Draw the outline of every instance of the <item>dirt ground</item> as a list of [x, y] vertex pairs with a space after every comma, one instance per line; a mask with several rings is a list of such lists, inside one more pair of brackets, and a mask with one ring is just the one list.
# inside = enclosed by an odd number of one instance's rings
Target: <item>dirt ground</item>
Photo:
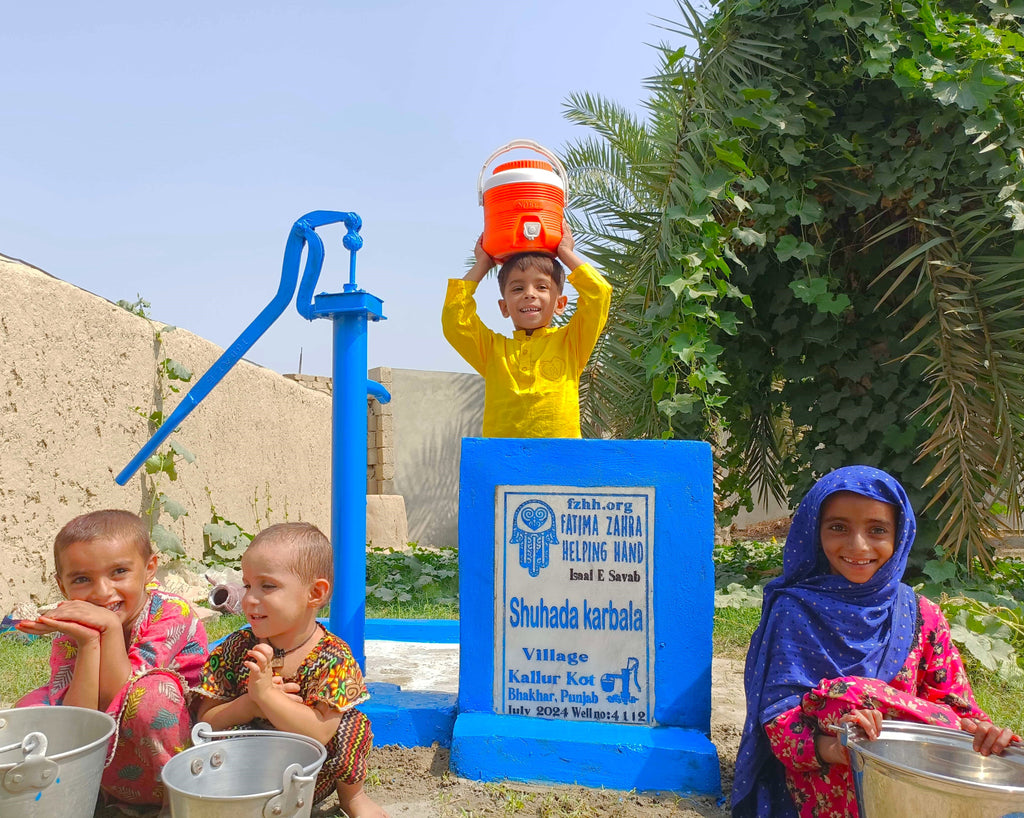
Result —
[[[537, 816], [544, 818], [682, 818], [691, 817], [728, 818], [727, 804], [717, 805], [715, 797], [683, 798], [669, 794], [642, 794], [568, 786], [512, 783], [483, 783], [459, 778], [448, 772], [448, 751], [438, 747], [409, 749], [391, 746], [375, 749], [370, 759], [371, 768], [366, 788], [371, 797], [386, 808], [391, 818], [474, 818], [480, 816]], [[712, 739], [718, 750], [725, 797], [730, 793], [734, 766], [744, 714], [743, 669], [741, 660], [715, 658], [712, 670]], [[329, 800], [313, 815], [322, 817], [343, 815]]]
[[[743, 663], [738, 659], [715, 658], [712, 669], [712, 740], [718, 749], [723, 792], [721, 805], [715, 797], [684, 798], [673, 794], [647, 794], [548, 784], [539, 785], [510, 782], [478, 782], [456, 777], [448, 771], [449, 753], [445, 748], [405, 748], [394, 746], [375, 748], [371, 756], [366, 788], [371, 797], [386, 809], [391, 818], [482, 818], [486, 816], [517, 816], [544, 818], [728, 818], [727, 805], [744, 714]], [[336, 818], [342, 815], [333, 796], [313, 811], [313, 818]], [[116, 808], [97, 808], [94, 818], [123, 818], [126, 813]], [[152, 818], [165, 818], [169, 813], [153, 811], [127, 813]]]
[[784, 542], [791, 524], [791, 517], [781, 517], [760, 522], [741, 527], [733, 525], [728, 531], [733, 540], [751, 540], [764, 541], [774, 537], [780, 542]]

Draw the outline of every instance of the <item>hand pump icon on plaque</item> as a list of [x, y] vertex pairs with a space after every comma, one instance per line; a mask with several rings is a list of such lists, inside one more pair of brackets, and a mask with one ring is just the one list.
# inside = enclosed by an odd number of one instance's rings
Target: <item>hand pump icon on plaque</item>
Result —
[[[607, 702], [628, 705], [638, 701], [637, 697], [632, 695], [630, 689], [630, 682], [631, 676], [633, 684], [638, 692], [641, 688], [638, 677], [639, 669], [639, 660], [635, 657], [629, 657], [625, 666], [615, 673], [604, 673], [601, 680], [602, 690], [606, 693], [612, 693], [606, 697]], [[620, 687], [620, 693], [614, 693], [616, 686]]]

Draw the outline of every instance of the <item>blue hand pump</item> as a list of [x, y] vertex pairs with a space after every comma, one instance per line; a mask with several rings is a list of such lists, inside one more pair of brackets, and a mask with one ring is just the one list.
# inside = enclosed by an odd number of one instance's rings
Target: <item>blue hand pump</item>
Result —
[[[201, 402], [289, 305], [298, 281], [297, 310], [305, 319], [328, 318], [333, 322], [333, 378], [331, 479], [332, 493], [331, 541], [333, 546], [335, 582], [331, 600], [329, 628], [348, 642], [359, 665], [365, 670], [364, 629], [365, 625], [366, 463], [367, 439], [366, 394], [385, 404], [391, 396], [382, 385], [367, 378], [367, 321], [384, 319], [381, 299], [357, 287], [355, 275], [356, 253], [363, 246], [361, 218], [354, 212], [312, 211], [294, 222], [286, 244], [280, 284], [276, 295], [202, 377], [193, 386], [147, 442], [114, 479], [122, 486]], [[341, 293], [314, 293], [322, 268], [325, 247], [315, 228], [341, 222], [347, 227], [342, 246], [350, 252], [349, 279]], [[298, 271], [304, 246], [307, 250], [305, 269], [299, 283]]]

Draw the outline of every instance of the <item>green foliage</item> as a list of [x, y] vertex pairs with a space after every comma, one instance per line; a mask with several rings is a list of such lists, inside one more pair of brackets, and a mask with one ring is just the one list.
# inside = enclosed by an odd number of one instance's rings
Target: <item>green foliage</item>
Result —
[[133, 302], [123, 299], [117, 300], [116, 305], [135, 315], [149, 319], [149, 311], [152, 305], [140, 295], [137, 294], [137, 299]]
[[[878, 465], [901, 479], [921, 513], [920, 562], [935, 543], [970, 567], [991, 564], [989, 539], [1001, 526], [1019, 527], [1024, 469], [1024, 213], [1024, 8], [990, 0], [981, 3], [871, 0], [720, 0], [707, 21], [685, 0], [678, 0], [682, 24], [668, 31], [691, 38], [694, 49], [662, 46], [660, 69], [651, 82], [645, 123], [601, 98], [578, 94], [568, 101], [568, 116], [595, 133], [565, 149], [576, 208], [574, 228], [616, 285], [608, 334], [581, 395], [591, 430], [646, 437], [685, 436], [713, 440], [720, 452], [718, 495], [737, 498], [723, 513], [787, 489], [798, 499], [823, 472], [852, 463]], [[1008, 511], [1002, 520], [992, 510], [994, 500]]]
[[242, 555], [255, 536], [247, 532], [238, 524], [220, 516], [211, 503], [211, 521], [205, 524], [203, 530], [204, 549], [203, 554], [203, 562], [211, 566], [224, 566], [240, 570]]
[[51, 639], [47, 637], [28, 639], [22, 634], [12, 631], [0, 634], [0, 701], [7, 707], [11, 707], [19, 699], [32, 690], [46, 683], [49, 676], [49, 660]]
[[422, 615], [440, 618], [454, 618], [458, 616], [458, 551], [453, 548], [427, 548], [410, 542], [408, 551], [373, 546], [367, 547], [367, 607], [375, 610], [374, 616], [402, 617], [411, 615], [402, 611], [413, 606], [421, 611], [428, 609], [433, 613]]
[[994, 567], [983, 582], [960, 566], [937, 560], [926, 561], [924, 568], [925, 580], [916, 587], [920, 593], [938, 602], [950, 623], [954, 641], [980, 666], [1004, 678], [1024, 678], [1024, 562], [1001, 559], [995, 562]]
[[[163, 448], [153, 453], [143, 464], [143, 476], [148, 500], [141, 515], [149, 524], [151, 541], [159, 552], [174, 557], [183, 556], [185, 551], [180, 539], [175, 533], [159, 522], [161, 514], [165, 513], [174, 521], [188, 514], [187, 509], [164, 492], [165, 482], [177, 482], [179, 463], [193, 463], [196, 456], [172, 436]], [[192, 381], [193, 373], [187, 366], [170, 357], [162, 357], [164, 336], [177, 328], [167, 325], [153, 329], [153, 347], [155, 359], [154, 403], [150, 409], [134, 406], [133, 411], [147, 422], [148, 431], [151, 435], [161, 426], [166, 418], [163, 410], [165, 398], [181, 391], [181, 385]], [[150, 303], [139, 297], [136, 302], [118, 301], [118, 305], [135, 314], [148, 319]]]
[[716, 588], [724, 588], [737, 582], [751, 587], [762, 585], [770, 579], [780, 574], [782, 566], [782, 553], [784, 544], [772, 537], [768, 542], [737, 540], [728, 543], [716, 545], [713, 552], [713, 559], [715, 566]]

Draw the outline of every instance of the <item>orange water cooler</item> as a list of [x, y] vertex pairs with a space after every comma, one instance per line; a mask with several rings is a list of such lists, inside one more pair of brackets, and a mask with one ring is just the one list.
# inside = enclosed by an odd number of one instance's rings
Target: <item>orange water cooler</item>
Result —
[[[564, 167], [554, 154], [532, 140], [519, 139], [512, 141], [495, 151], [485, 162], [478, 178], [478, 199], [484, 210], [483, 248], [493, 258], [500, 262], [519, 252], [542, 252], [555, 255], [561, 238], [567, 176]], [[485, 177], [486, 170], [498, 156], [516, 149], [529, 149], [544, 156], [548, 161], [528, 159], [511, 161], [498, 165], [490, 176]]]

